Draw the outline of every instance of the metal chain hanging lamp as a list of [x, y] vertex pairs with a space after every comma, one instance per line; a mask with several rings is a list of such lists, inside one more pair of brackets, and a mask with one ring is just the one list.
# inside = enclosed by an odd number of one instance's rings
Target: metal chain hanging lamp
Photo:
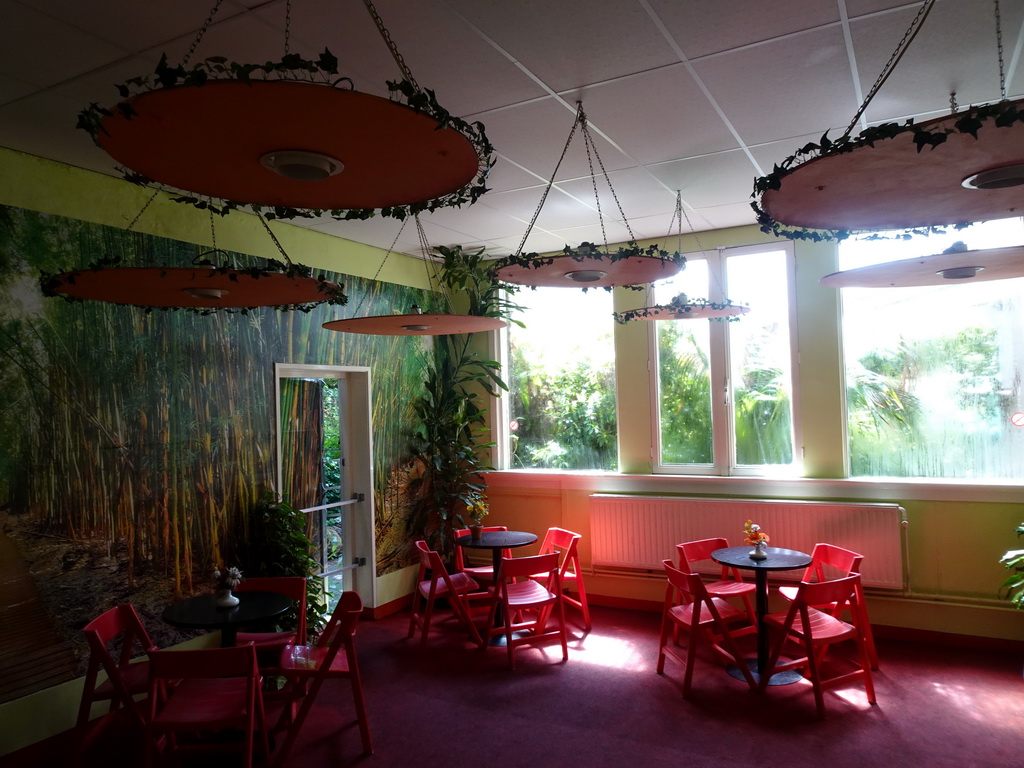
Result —
[[1024, 100], [1007, 101], [1003, 69], [999, 0], [994, 0], [1000, 75], [1000, 101], [959, 110], [951, 98], [951, 115], [924, 122], [887, 123], [867, 128], [853, 138], [852, 130], [927, 18], [936, 0], [924, 0], [911, 24], [843, 136], [831, 141], [826, 134], [819, 142], [805, 145], [768, 175], [755, 180], [754, 194], [759, 198], [752, 205], [763, 231], [782, 237], [813, 240], [842, 239], [857, 231], [929, 230], [1021, 215], [1020, 185], [1024, 184]]
[[[664, 305], [652, 305], [614, 314], [616, 320], [621, 323], [637, 320], [675, 320], [698, 319], [738, 321], [739, 315], [748, 313], [750, 309], [748, 305], [735, 304], [727, 298], [722, 301], [718, 301], [689, 297], [684, 293], [680, 293]], [[681, 190], [677, 190], [675, 209], [669, 228], [678, 221], [677, 238], [677, 251], [681, 252], [682, 224], [684, 216], [692, 233], [693, 227], [682, 204]], [[647, 296], [648, 302], [652, 298], [651, 286], [648, 285]], [[698, 239], [698, 246], [703, 250]]]
[[340, 220], [368, 218], [377, 214], [402, 219], [423, 211], [474, 203], [486, 190], [484, 182], [493, 162], [493, 150], [480, 123], [469, 124], [442, 108], [431, 90], [419, 87], [370, 0], [365, 5], [402, 75], [401, 81], [387, 83], [391, 99], [356, 91], [351, 80], [339, 73], [337, 58], [327, 48], [313, 60], [288, 51], [292, 0], [286, 2], [285, 51], [282, 60], [258, 64], [229, 62], [223, 57], [210, 57], [189, 68], [191, 57], [224, 0], [217, 1], [181, 64], [172, 67], [163, 56], [152, 74], [133, 78], [118, 88], [122, 100], [110, 109], [93, 104], [80, 114], [78, 126], [88, 131], [99, 146], [122, 165], [126, 180], [177, 193], [175, 200], [224, 213], [245, 206], [273, 218], [310, 217], [323, 214]]
[[[678, 252], [671, 254], [655, 245], [645, 248], [639, 247], [597, 150], [581, 102], [577, 102], [576, 117], [564, 148], [525, 233], [514, 255], [495, 261], [494, 268], [499, 279], [508, 283], [538, 287], [612, 288], [618, 286], [642, 290], [643, 284], [676, 275], [685, 261]], [[602, 235], [602, 245], [585, 242], [574, 248], [567, 245], [561, 254], [542, 256], [535, 253], [523, 253], [524, 247], [542, 209], [577, 130], [582, 135], [587, 155]], [[612, 253], [608, 246], [594, 166], [595, 160], [618, 208], [619, 213], [629, 235], [629, 243]]]
[[[210, 212], [211, 248], [198, 253], [191, 267], [158, 266], [124, 266], [124, 254], [119, 253], [107, 256], [83, 269], [66, 270], [53, 274], [44, 271], [39, 279], [43, 296], [62, 298], [70, 302], [92, 300], [140, 308], [148, 312], [155, 310], [182, 310], [203, 315], [219, 312], [246, 313], [251, 309], [269, 307], [283, 311], [295, 310], [307, 312], [322, 304], [343, 305], [348, 300], [341, 286], [326, 279], [323, 273], [315, 276], [311, 268], [293, 262], [263, 216], [259, 213], [259, 220], [284, 261], [258, 259], [246, 265], [239, 264], [237, 257], [217, 247], [214, 213]], [[130, 233], [158, 194], [154, 192], [126, 228]]]
[[[495, 330], [508, 324], [499, 317], [454, 313], [452, 298], [447, 283], [442, 277], [418, 216], [415, 220], [428, 282], [440, 291], [449, 310], [447, 313], [425, 313], [414, 304], [408, 313], [387, 315], [359, 316], [326, 322], [322, 327], [333, 331], [374, 335], [413, 336], [465, 334]], [[379, 274], [399, 237], [405, 223], [400, 230], [377, 270]], [[362, 306], [362, 301], [355, 312], [357, 316]]]

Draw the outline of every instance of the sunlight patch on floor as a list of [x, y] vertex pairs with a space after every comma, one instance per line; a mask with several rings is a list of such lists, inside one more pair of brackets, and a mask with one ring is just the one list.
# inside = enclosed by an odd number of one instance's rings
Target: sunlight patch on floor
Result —
[[574, 648], [570, 646], [570, 660], [628, 671], [642, 671], [651, 669], [654, 661], [641, 654], [639, 646], [625, 638], [606, 636], [591, 632]]

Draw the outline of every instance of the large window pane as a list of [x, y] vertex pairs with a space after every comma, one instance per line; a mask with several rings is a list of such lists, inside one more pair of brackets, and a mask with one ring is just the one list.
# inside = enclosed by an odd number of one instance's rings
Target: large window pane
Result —
[[735, 322], [699, 320], [663, 321], [656, 322], [660, 459], [656, 466], [660, 471], [729, 473], [734, 472], [764, 472], [768, 468], [793, 464], [792, 379], [789, 272], [789, 245], [731, 249], [690, 256], [685, 270], [675, 278], [655, 284], [656, 302], [665, 305], [677, 294], [720, 302], [727, 296], [736, 303], [750, 304], [751, 311]]
[[785, 251], [728, 256], [726, 263], [729, 293], [751, 304], [751, 312], [729, 326], [731, 384], [734, 407], [735, 464], [753, 466], [792, 464], [793, 444], [791, 410], [791, 366], [788, 281]]
[[574, 289], [542, 288], [517, 292], [514, 300], [526, 309], [515, 316], [526, 328], [509, 325], [510, 449], [510, 468], [584, 469], [614, 471], [618, 469], [613, 336], [614, 320], [611, 293], [600, 289], [585, 291]]
[[[849, 451], [852, 476], [935, 478], [1007, 479], [1024, 477], [1024, 430], [1011, 422], [1012, 414], [1024, 410], [1021, 395], [1021, 362], [1024, 357], [1024, 278], [909, 288], [843, 289], [843, 339], [845, 356]], [[855, 240], [840, 245], [840, 264], [844, 269], [941, 252], [959, 239], [971, 250], [1024, 243], [1024, 229], [1019, 218], [971, 226], [957, 233], [905, 240]]]
[[[713, 419], [711, 403], [711, 361], [709, 322], [693, 320], [689, 321], [658, 321], [656, 330], [658, 348], [659, 424], [661, 463], [707, 465], [713, 464]], [[656, 283], [654, 295], [658, 304], [666, 304], [676, 295], [683, 293], [691, 297], [706, 297], [708, 289], [708, 270], [706, 260], [689, 259], [685, 269], [673, 279]]]

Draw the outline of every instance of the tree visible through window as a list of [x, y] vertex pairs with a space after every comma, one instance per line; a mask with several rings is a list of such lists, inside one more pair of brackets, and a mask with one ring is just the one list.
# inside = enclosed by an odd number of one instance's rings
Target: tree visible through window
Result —
[[656, 303], [665, 304], [680, 291], [690, 297], [720, 301], [727, 295], [733, 302], [750, 304], [751, 311], [736, 322], [697, 320], [661, 321], [656, 322], [659, 419], [657, 433], [660, 449], [656, 466], [660, 471], [729, 473], [738, 472], [766, 472], [770, 467], [789, 466], [794, 462], [791, 381], [792, 359], [789, 320], [789, 245], [733, 249], [690, 256], [685, 270], [672, 280], [655, 283]]
[[617, 471], [618, 466], [616, 418], [612, 296], [602, 289], [586, 291], [562, 288], [541, 288], [519, 292], [515, 299], [525, 310], [514, 317], [526, 327], [509, 326], [510, 443], [511, 468], [537, 468]]
[[[1024, 477], [1024, 429], [1012, 423], [1013, 414], [1024, 411], [1021, 388], [1021, 362], [1024, 349], [1024, 279], [1016, 279], [906, 288], [847, 288], [842, 291], [850, 469], [851, 476], [882, 477], [1009, 479]], [[974, 225], [958, 232], [906, 240], [878, 239], [852, 240], [839, 245], [840, 264], [844, 269], [941, 252], [960, 239], [970, 250], [1018, 245], [1024, 237], [1024, 226], [1019, 218]]]

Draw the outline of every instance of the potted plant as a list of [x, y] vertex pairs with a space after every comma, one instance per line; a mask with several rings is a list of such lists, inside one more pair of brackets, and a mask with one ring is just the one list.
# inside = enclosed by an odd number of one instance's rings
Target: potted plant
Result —
[[[1007, 597], [1014, 606], [1019, 609], [1024, 609], [1024, 549], [1009, 550], [1003, 555], [1000, 561], [1006, 569], [1012, 569], [1013, 573], [1003, 582], [1002, 587], [1007, 593]], [[1019, 538], [1024, 533], [1024, 522], [1016, 527], [1016, 533]]]
[[[451, 562], [454, 553], [453, 532], [482, 517], [486, 507], [484, 474], [491, 469], [483, 453], [494, 444], [487, 441], [486, 410], [481, 402], [483, 393], [495, 397], [499, 389], [508, 389], [500, 376], [500, 362], [479, 358], [472, 344], [472, 335], [439, 336], [435, 343], [433, 363], [429, 369], [421, 392], [414, 402], [414, 410], [420, 422], [413, 436], [411, 448], [417, 471], [410, 485], [411, 503], [406, 528]], [[469, 315], [506, 318], [517, 308], [507, 297], [516, 287], [502, 285], [483, 256], [483, 248], [468, 253], [459, 246], [436, 248], [443, 258], [440, 276], [446, 290], [466, 300]]]
[[481, 493], [476, 495], [471, 502], [466, 504], [466, 512], [469, 522], [469, 528], [473, 540], [479, 540], [483, 531], [482, 519], [490, 512], [485, 496]]

